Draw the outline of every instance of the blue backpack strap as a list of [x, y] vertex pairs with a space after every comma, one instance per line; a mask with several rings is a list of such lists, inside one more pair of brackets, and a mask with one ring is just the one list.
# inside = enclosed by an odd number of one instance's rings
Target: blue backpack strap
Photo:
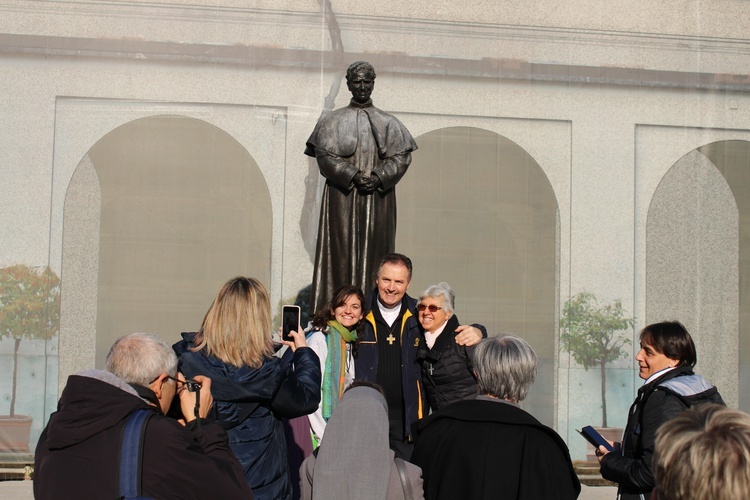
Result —
[[130, 414], [127, 421], [122, 434], [119, 470], [119, 498], [137, 498], [141, 492], [143, 438], [148, 420], [155, 412], [145, 409], [140, 409]]

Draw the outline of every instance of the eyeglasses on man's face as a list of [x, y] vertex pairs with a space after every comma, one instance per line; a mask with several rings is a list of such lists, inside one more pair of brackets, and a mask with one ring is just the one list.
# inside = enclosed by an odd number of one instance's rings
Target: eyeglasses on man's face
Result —
[[418, 311], [422, 312], [426, 310], [428, 310], [432, 313], [434, 313], [443, 308], [432, 304], [428, 305], [424, 304], [419, 304], [417, 307]]
[[[174, 381], [177, 385], [178, 391], [185, 387], [186, 387], [188, 391], [193, 392], [201, 388], [201, 384], [193, 379], [189, 379], [181, 380], [175, 377], [167, 375], [167, 379]], [[151, 383], [155, 382], [160, 377], [158, 377], [151, 382]]]

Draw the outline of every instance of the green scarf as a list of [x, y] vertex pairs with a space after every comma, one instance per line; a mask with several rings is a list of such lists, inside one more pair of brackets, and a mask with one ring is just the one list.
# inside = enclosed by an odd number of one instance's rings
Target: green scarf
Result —
[[326, 336], [327, 352], [326, 360], [322, 383], [321, 407], [324, 420], [328, 421], [343, 393], [345, 381], [347, 356], [346, 344], [356, 341], [357, 337], [356, 330], [349, 331], [337, 321], [333, 320], [327, 322], [330, 328]]

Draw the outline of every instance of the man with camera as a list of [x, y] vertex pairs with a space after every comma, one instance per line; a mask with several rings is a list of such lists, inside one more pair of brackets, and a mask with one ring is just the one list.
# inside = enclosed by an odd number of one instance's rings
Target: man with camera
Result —
[[[69, 377], [55, 412], [40, 437], [35, 456], [34, 494], [36, 499], [69, 498], [120, 498], [130, 470], [140, 470], [138, 495], [159, 499], [252, 498], [252, 494], [236, 459], [229, 448], [225, 431], [205, 419], [213, 403], [210, 378], [199, 376], [188, 382], [177, 370], [177, 358], [171, 347], [153, 334], [136, 333], [118, 339], [111, 348], [106, 361], [106, 370], [88, 370]], [[135, 449], [140, 435], [141, 459], [134, 462], [135, 468], [124, 466], [132, 455], [121, 451], [133, 449], [126, 435], [135, 427]], [[175, 395], [179, 399], [183, 419], [177, 420], [166, 416]], [[131, 425], [136, 414], [147, 417], [145, 428]]]

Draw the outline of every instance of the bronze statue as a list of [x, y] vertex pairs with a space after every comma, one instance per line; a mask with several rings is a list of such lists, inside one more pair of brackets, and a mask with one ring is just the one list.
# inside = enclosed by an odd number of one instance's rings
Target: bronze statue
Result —
[[418, 148], [407, 128], [395, 117], [373, 106], [370, 97], [374, 87], [375, 70], [368, 62], [358, 61], [349, 66], [346, 76], [348, 89], [353, 94], [349, 105], [320, 118], [306, 145], [305, 154], [316, 158], [321, 174], [326, 178], [321, 207], [310, 308], [311, 314], [319, 310], [332, 296], [334, 290], [343, 285], [354, 285], [367, 292], [373, 284], [373, 272], [379, 258], [383, 255], [394, 251], [396, 228], [396, 207], [395, 186], [403, 176], [411, 162], [411, 152]]

